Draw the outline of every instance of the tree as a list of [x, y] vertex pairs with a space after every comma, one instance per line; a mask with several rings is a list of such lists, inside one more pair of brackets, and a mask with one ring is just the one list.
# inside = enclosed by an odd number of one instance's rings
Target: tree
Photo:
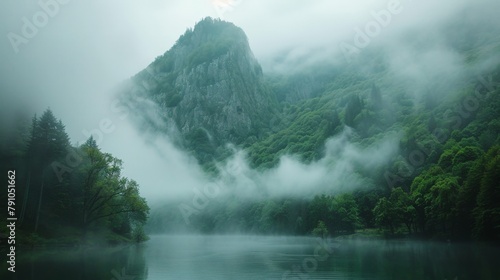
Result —
[[47, 109], [38, 120], [35, 115], [32, 121], [32, 129], [31, 136], [28, 142], [26, 154], [32, 163], [39, 165], [34, 167], [44, 167], [53, 161], [63, 156], [67, 153], [67, 149], [70, 145], [69, 138], [65, 131], [65, 127], [61, 121], [56, 119], [51, 110]]
[[23, 195], [25, 203], [21, 212], [22, 221], [26, 215], [28, 223], [34, 221], [34, 231], [37, 232], [40, 220], [40, 215], [44, 210], [52, 208], [52, 205], [44, 205], [43, 200], [44, 196], [50, 197], [54, 195], [55, 187], [61, 184], [61, 182], [57, 182], [52, 174], [49, 170], [50, 163], [64, 157], [67, 153], [68, 148], [70, 147], [69, 138], [65, 131], [65, 128], [61, 120], [57, 120], [50, 109], [47, 109], [38, 120], [35, 115], [32, 121], [31, 135], [27, 145], [26, 156], [26, 160], [28, 167], [28, 183]]
[[309, 203], [308, 207], [307, 224], [308, 231], [311, 231], [317, 225], [319, 221], [324, 221], [326, 228], [333, 232], [332, 217], [330, 210], [333, 197], [325, 195], [320, 196], [315, 196], [313, 200]]
[[422, 232], [426, 232], [433, 229], [429, 227], [434, 223], [433, 218], [431, 215], [436, 212], [429, 211], [430, 209], [433, 197], [430, 193], [431, 188], [433, 187], [437, 180], [441, 178], [445, 173], [441, 167], [436, 165], [433, 165], [427, 169], [414, 179], [411, 185], [410, 190], [410, 196], [413, 202], [416, 212], [416, 219], [417, 229]]
[[351, 194], [343, 194], [335, 197], [331, 203], [330, 210], [332, 217], [334, 229], [337, 231], [345, 231], [350, 233], [354, 233], [357, 226], [360, 224], [359, 211], [358, 207], [354, 198]]
[[432, 218], [430, 220], [434, 229], [440, 229], [441, 232], [447, 235], [451, 234], [454, 228], [453, 219], [457, 215], [456, 203], [458, 188], [458, 178], [449, 175], [445, 175], [438, 178], [425, 196], [427, 206], [426, 211], [427, 216]]
[[474, 210], [475, 223], [474, 232], [474, 236], [479, 239], [492, 240], [496, 240], [500, 239], [500, 207], [498, 203], [500, 196], [500, 146], [493, 146], [487, 153], [485, 162], [483, 175], [481, 181], [480, 190], [477, 199], [477, 206]]
[[467, 177], [462, 187], [460, 187], [457, 196], [457, 203], [456, 207], [457, 211], [457, 215], [456, 220], [458, 237], [466, 239], [470, 239], [472, 236], [472, 231], [475, 223], [474, 219], [473, 212], [477, 205], [477, 197], [480, 190], [481, 182], [483, 176], [485, 156], [480, 159], [476, 160], [467, 175]]
[[312, 234], [315, 236], [325, 238], [328, 234], [328, 230], [324, 222], [320, 220], [319, 222], [318, 220], [318, 225], [313, 229]]
[[381, 198], [373, 210], [377, 224], [382, 228], [388, 229], [392, 235], [395, 231], [403, 222], [411, 235], [416, 215], [416, 210], [410, 197], [401, 187], [392, 189], [389, 198]]
[[375, 226], [374, 216], [372, 211], [378, 201], [379, 197], [378, 192], [371, 190], [369, 191], [363, 191], [355, 193], [356, 204], [358, 205], [359, 210], [359, 214], [360, 220], [363, 226], [367, 228], [370, 228]]
[[409, 233], [411, 234], [416, 215], [416, 210], [409, 195], [403, 189], [399, 187], [400, 188], [394, 188], [391, 192], [390, 199], [389, 197], [390, 206], [393, 207], [393, 212], [395, 215], [395, 223], [404, 223], [407, 228]]
[[391, 234], [395, 234], [396, 218], [396, 214], [393, 207], [392, 207], [390, 202], [387, 198], [383, 197], [378, 202], [373, 210], [375, 218], [375, 221], [378, 226], [389, 230]]
[[364, 104], [362, 100], [359, 96], [355, 95], [353, 95], [348, 103], [346, 108], [345, 111], [345, 124], [351, 127], [355, 127], [356, 124], [355, 121], [356, 116], [363, 110], [364, 106]]
[[87, 162], [83, 170], [84, 179], [82, 185], [83, 196], [82, 207], [82, 220], [85, 233], [92, 224], [105, 219], [124, 219], [133, 227], [137, 227], [145, 223], [149, 212], [149, 208], [144, 198], [140, 197], [139, 193], [138, 184], [134, 181], [120, 176], [122, 161], [106, 153], [102, 153], [97, 146], [91, 137], [81, 148], [86, 156]]

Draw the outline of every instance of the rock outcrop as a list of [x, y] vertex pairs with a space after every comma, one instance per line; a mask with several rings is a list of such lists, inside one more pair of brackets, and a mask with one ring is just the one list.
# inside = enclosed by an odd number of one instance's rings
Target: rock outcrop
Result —
[[[177, 136], [171, 137], [178, 139], [178, 143], [189, 150], [193, 150], [200, 161], [205, 162], [217, 155], [219, 150], [227, 143], [241, 144], [260, 138], [270, 127], [275, 115], [276, 99], [263, 83], [262, 69], [250, 49], [246, 35], [241, 29], [230, 23], [216, 19], [206, 18], [195, 25], [194, 29], [186, 31], [171, 49], [155, 60], [152, 64], [132, 78], [133, 87], [124, 94], [124, 98], [141, 120], [141, 125], [151, 126], [157, 133], [172, 133], [177, 130]], [[150, 106], [133, 106], [139, 98], [150, 102]]]

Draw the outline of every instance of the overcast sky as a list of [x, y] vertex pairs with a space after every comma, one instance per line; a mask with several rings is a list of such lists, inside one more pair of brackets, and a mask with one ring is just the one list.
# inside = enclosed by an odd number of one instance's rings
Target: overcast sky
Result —
[[[144, 139], [123, 119], [110, 108], [113, 101], [112, 90], [116, 84], [132, 76], [170, 48], [184, 31], [206, 16], [218, 17], [234, 23], [246, 32], [253, 52], [265, 69], [272, 69], [272, 58], [286, 53], [289, 61], [305, 57], [318, 59], [341, 52], [339, 46], [341, 42], [352, 44], [358, 27], [364, 29], [374, 18], [374, 14], [391, 7], [399, 12], [392, 13], [389, 22], [371, 40], [373, 44], [398, 41], [397, 36], [419, 31], [431, 34], [452, 17], [459, 17], [464, 10], [475, 7], [481, 11], [482, 18], [466, 19], [470, 21], [487, 19], [496, 29], [499, 21], [493, 21], [499, 9], [498, 1], [447, 0], [443, 1], [379, 0], [312, 0], [308, 1], [288, 0], [265, 1], [261, 0], [186, 0], [180, 1], [146, 0], [137, 1], [127, 0], [44, 0], [38, 1], [18, 0], [3, 0], [0, 11], [0, 76], [2, 117], [5, 121], [13, 110], [39, 114], [48, 107], [62, 120], [73, 143], [85, 141], [85, 131], [96, 130], [104, 119], [113, 122], [113, 132], [105, 135], [100, 143], [102, 148], [125, 161], [125, 175], [138, 180], [147, 195], [152, 196], [156, 190], [152, 185], [159, 185], [164, 189], [177, 189], [174, 185], [189, 185], [191, 181], [203, 176], [199, 170], [192, 170], [192, 159], [174, 149], [161, 139], [156, 139], [167, 151], [164, 157], [158, 156], [159, 152], [143, 144]], [[448, 66], [457, 64], [455, 55], [438, 46], [426, 58], [431, 65], [436, 58], [445, 59]], [[411, 57], [403, 55], [405, 65], [411, 62]], [[421, 72], [433, 67], [424, 67]]]

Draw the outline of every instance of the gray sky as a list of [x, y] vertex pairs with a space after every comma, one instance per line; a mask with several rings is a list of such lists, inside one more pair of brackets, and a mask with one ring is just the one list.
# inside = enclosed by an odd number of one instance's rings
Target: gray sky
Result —
[[[401, 75], [419, 75], [434, 70], [447, 71], [462, 62], [440, 42], [440, 27], [452, 18], [459, 18], [465, 8], [475, 7], [481, 16], [464, 19], [464, 21], [489, 23], [498, 30], [499, 23], [494, 14], [500, 8], [496, 1], [446, 0], [442, 1], [380, 0], [363, 1], [331, 0], [300, 1], [294, 0], [236, 0], [232, 1], [198, 0], [169, 1], [155, 0], [134, 1], [130, 0], [45, 0], [38, 1], [4, 0], [0, 12], [0, 101], [5, 109], [1, 116], [6, 119], [13, 110], [39, 114], [49, 106], [57, 117], [62, 119], [73, 142], [82, 142], [86, 138], [84, 130], [90, 131], [99, 128], [100, 122], [112, 121], [113, 132], [102, 135], [101, 147], [125, 161], [125, 176], [138, 180], [147, 196], [151, 197], [161, 189], [164, 196], [196, 184], [203, 184], [203, 176], [193, 163], [192, 159], [174, 149], [161, 139], [148, 139], [162, 147], [164, 157], [144, 143], [144, 139], [129, 125], [128, 120], [110, 108], [113, 101], [112, 90], [117, 84], [138, 72], [170, 48], [184, 31], [206, 16], [218, 17], [234, 23], [246, 32], [255, 55], [266, 69], [286, 69], [297, 60], [304, 59], [315, 61], [342, 54], [339, 43], [355, 44], [356, 28], [365, 29], [374, 19], [374, 14], [379, 14], [394, 6], [398, 12], [390, 14], [390, 20], [370, 40], [370, 44], [386, 45], [394, 50], [393, 67], [404, 70]], [[406, 48], [403, 37], [409, 34], [427, 34], [435, 44], [432, 48], [416, 55]], [[273, 57], [286, 53], [285, 65], [278, 66], [271, 63]], [[437, 59], [443, 62], [438, 70], [433, 67]]]

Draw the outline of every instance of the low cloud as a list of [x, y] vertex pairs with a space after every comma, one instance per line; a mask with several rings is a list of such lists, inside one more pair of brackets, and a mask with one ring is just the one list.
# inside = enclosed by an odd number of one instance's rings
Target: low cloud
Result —
[[[0, 64], [1, 104], [8, 104], [1, 114], [3, 121], [20, 112], [24, 115], [39, 114], [48, 107], [63, 121], [73, 142], [81, 142], [85, 137], [83, 130], [97, 129], [101, 120], [110, 118], [116, 127], [113, 133], [106, 134], [101, 144], [102, 149], [125, 161], [124, 175], [140, 182], [142, 192], [151, 199], [189, 195], [194, 187], [203, 188], [209, 180], [192, 157], [176, 149], [169, 139], [143, 131], [137, 131], [128, 118], [122, 119], [112, 109], [114, 86], [143, 69], [159, 55], [167, 51], [184, 31], [206, 16], [222, 16], [210, 0], [169, 1], [153, 0], [68, 1], [26, 44], [21, 44], [16, 54], [8, 35], [12, 32], [21, 36], [25, 17], [30, 21], [41, 9], [38, 1], [9, 1], [2, 4], [0, 12]], [[373, 13], [387, 9], [391, 0], [357, 1], [338, 0], [288, 1], [240, 0], [222, 15], [223, 19], [234, 23], [246, 32], [252, 49], [266, 72], [277, 70], [284, 72], [317, 62], [347, 63], [339, 44], [343, 42], [353, 44], [357, 28], [364, 29], [368, 23], [374, 20]], [[385, 51], [390, 71], [410, 88], [415, 88], [415, 97], [428, 87], [427, 78], [458, 82], [463, 75], [464, 60], [459, 51], [450, 45], [450, 40], [461, 36], [461, 32], [468, 31], [466, 39], [479, 44], [495, 41], [500, 33], [499, 2], [491, 0], [419, 1], [399, 0], [403, 10], [392, 18], [361, 52], [374, 48]], [[220, 180], [228, 188], [234, 188], [242, 195], [253, 195], [253, 191], [277, 195], [311, 193], [369, 186], [355, 171], [358, 167], [365, 168], [383, 165], [397, 147], [397, 136], [388, 136], [374, 146], [363, 148], [347, 140], [349, 131], [327, 141], [325, 158], [310, 164], [304, 164], [291, 155], [282, 157], [278, 166], [270, 170], [261, 172], [249, 168], [243, 151], [238, 151], [222, 170], [238, 165], [241, 170], [240, 176], [228, 175]], [[481, 34], [482, 38], [475, 38], [474, 34]], [[477, 65], [488, 66], [486, 61]]]
[[220, 167], [223, 175], [221, 183], [226, 185], [225, 181], [231, 182], [227, 188], [242, 196], [265, 196], [277, 197], [281, 196], [308, 197], [323, 193], [335, 194], [373, 187], [373, 184], [359, 173], [386, 165], [388, 161], [398, 150], [399, 135], [390, 134], [379, 141], [367, 147], [363, 147], [358, 144], [353, 143], [350, 139], [354, 132], [347, 126], [342, 133], [327, 140], [325, 144], [325, 156], [316, 162], [304, 163], [294, 155], [281, 156], [278, 166], [261, 172], [250, 168], [244, 152], [237, 152], [224, 166]]
[[251, 168], [245, 151], [235, 148], [232, 156], [222, 163], [218, 163], [219, 176], [212, 177], [203, 172], [195, 159], [175, 147], [167, 137], [150, 134], [141, 135], [148, 142], [136, 143], [126, 143], [136, 147], [142, 147], [136, 156], [136, 160], [126, 161], [125, 167], [130, 169], [131, 174], [136, 173], [133, 178], [141, 178], [142, 192], [150, 201], [157, 202], [182, 199], [189, 201], [195, 193], [202, 192], [209, 186], [216, 184], [218, 189], [218, 196], [230, 195], [246, 199], [260, 199], [272, 197], [301, 197], [310, 198], [321, 193], [337, 194], [357, 190], [374, 188], [374, 183], [361, 173], [384, 167], [388, 162], [398, 151], [400, 135], [391, 133], [372, 144], [364, 147], [350, 140], [354, 133], [351, 129], [346, 127], [342, 133], [327, 140], [325, 144], [325, 156], [320, 160], [310, 163], [304, 163], [294, 155], [286, 155], [281, 157], [277, 166], [266, 170], [260, 170]]

